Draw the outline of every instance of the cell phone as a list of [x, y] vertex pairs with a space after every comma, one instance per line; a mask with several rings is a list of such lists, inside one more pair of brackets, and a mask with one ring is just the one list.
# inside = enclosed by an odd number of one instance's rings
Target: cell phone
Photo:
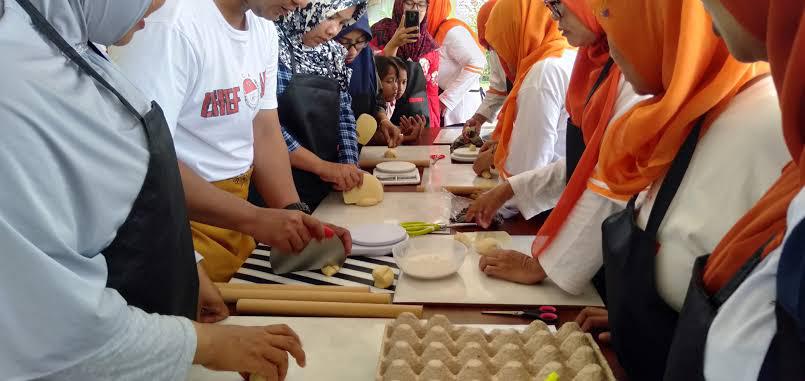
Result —
[[405, 28], [418, 27], [420, 23], [419, 20], [419, 13], [418, 11], [410, 10], [406, 10], [404, 16], [404, 24]]

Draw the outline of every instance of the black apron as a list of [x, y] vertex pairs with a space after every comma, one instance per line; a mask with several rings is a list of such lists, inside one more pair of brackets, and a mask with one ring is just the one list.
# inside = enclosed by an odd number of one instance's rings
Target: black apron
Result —
[[[586, 147], [581, 126], [574, 125], [570, 117], [568, 118], [566, 132], [566, 183], [569, 181], [579, 162]], [[613, 59], [609, 58], [591, 89], [585, 101], [585, 109], [592, 97], [604, 81], [608, 76], [614, 63]]]
[[[684, 306], [680, 314], [665, 373], [665, 380], [679, 380], [704, 381], [704, 357], [706, 341], [710, 327], [719, 309], [751, 273], [762, 260], [761, 255], [767, 245], [763, 245], [719, 291], [711, 297], [704, 287], [703, 280], [704, 269], [708, 256], [699, 257], [696, 262]], [[801, 340], [798, 324], [778, 301], [775, 307], [777, 330], [768, 350], [758, 377], [759, 381], [805, 381], [805, 346]], [[805, 225], [801, 224], [791, 231], [785, 250], [801, 242], [794, 255], [800, 257], [805, 246]], [[790, 284], [781, 285], [780, 273], [786, 267], [792, 267], [781, 258], [778, 270], [778, 296], [782, 287], [798, 287]]]
[[683, 178], [698, 141], [703, 118], [695, 124], [673, 161], [657, 195], [645, 231], [637, 227], [635, 205], [637, 195], [631, 198], [624, 210], [609, 217], [602, 223], [604, 263], [607, 301], [613, 350], [631, 380], [661, 380], [676, 324], [678, 313], [664, 302], [657, 292], [655, 257], [658, 249], [657, 232]]
[[[140, 192], [134, 202], [127, 218], [120, 227], [113, 242], [103, 252], [108, 268], [107, 286], [117, 290], [129, 304], [150, 313], [182, 316], [195, 320], [197, 316], [198, 294], [198, 277], [183, 190], [171, 134], [159, 105], [152, 101], [152, 109], [142, 117], [131, 104], [68, 44], [28, 0], [16, 0], [31, 17], [34, 27], [85, 73], [112, 93], [132, 115], [144, 125], [150, 156], [147, 172]], [[103, 57], [90, 42], [89, 47]]]
[[771, 343], [759, 375], [758, 381], [800, 381], [805, 380], [805, 329], [805, 321], [802, 304], [805, 296], [805, 233], [805, 219], [794, 227], [789, 234], [783, 246], [777, 272], [777, 292], [776, 313], [777, 331]]
[[[284, 93], [278, 96], [278, 111], [280, 122], [300, 144], [324, 161], [338, 163], [340, 138], [339, 129], [340, 103], [340, 85], [336, 80], [312, 74], [297, 74], [297, 65], [295, 55], [291, 54], [292, 78]], [[301, 200], [313, 209], [332, 191], [332, 184], [322, 181], [319, 176], [313, 173], [297, 169], [291, 169], [296, 188]], [[289, 42], [289, 46], [294, 49], [293, 45]]]
[[400, 120], [403, 116], [412, 117], [420, 115], [426, 119], [426, 128], [430, 128], [430, 109], [427, 91], [427, 80], [422, 67], [419, 63], [409, 60], [404, 60], [408, 75], [408, 81], [406, 89], [401, 98], [396, 101], [393, 115], [389, 118], [392, 123], [399, 126]]

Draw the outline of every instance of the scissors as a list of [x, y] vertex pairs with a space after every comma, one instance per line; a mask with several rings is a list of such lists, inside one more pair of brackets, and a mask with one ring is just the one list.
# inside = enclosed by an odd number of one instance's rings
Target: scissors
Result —
[[433, 160], [431, 165], [435, 165], [436, 162], [447, 157], [443, 154], [434, 154], [429, 156]]
[[511, 311], [482, 311], [482, 314], [499, 315], [506, 315], [517, 316], [537, 320], [541, 320], [547, 324], [554, 324], [558, 322], [557, 308], [553, 306], [541, 306], [538, 308], [533, 310]]
[[447, 228], [477, 226], [477, 223], [462, 223], [442, 224], [436, 223], [414, 222], [404, 222], [399, 224], [401, 225], [411, 237], [424, 235], [432, 233], [441, 234], [445, 234], [447, 233], [440, 233]]

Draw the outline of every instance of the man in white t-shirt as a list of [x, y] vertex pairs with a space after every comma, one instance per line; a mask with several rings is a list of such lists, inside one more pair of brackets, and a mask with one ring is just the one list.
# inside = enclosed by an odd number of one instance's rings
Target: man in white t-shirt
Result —
[[[157, 101], [163, 109], [172, 133], [182, 176], [196, 251], [204, 258], [203, 266], [214, 281], [228, 281], [254, 249], [256, 240], [284, 250], [301, 251], [312, 238], [321, 238], [324, 229], [319, 222], [299, 211], [310, 212], [300, 201], [292, 180], [287, 150], [278, 121], [276, 96], [278, 48], [277, 33], [271, 21], [307, 4], [308, 0], [167, 0], [165, 5], [146, 20], [147, 28], [135, 36], [129, 45], [111, 50], [111, 55], [122, 69], [147, 96]], [[269, 208], [258, 208], [246, 201], [251, 180]], [[348, 232], [336, 227], [348, 252], [351, 245]]]

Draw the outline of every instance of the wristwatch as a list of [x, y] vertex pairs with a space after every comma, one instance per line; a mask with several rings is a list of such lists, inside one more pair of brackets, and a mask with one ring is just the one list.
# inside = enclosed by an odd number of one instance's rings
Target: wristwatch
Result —
[[309, 215], [312, 213], [309, 207], [306, 203], [299, 201], [301, 202], [296, 202], [288, 205], [284, 207], [284, 209], [289, 210], [296, 210], [304, 212], [304, 213]]

